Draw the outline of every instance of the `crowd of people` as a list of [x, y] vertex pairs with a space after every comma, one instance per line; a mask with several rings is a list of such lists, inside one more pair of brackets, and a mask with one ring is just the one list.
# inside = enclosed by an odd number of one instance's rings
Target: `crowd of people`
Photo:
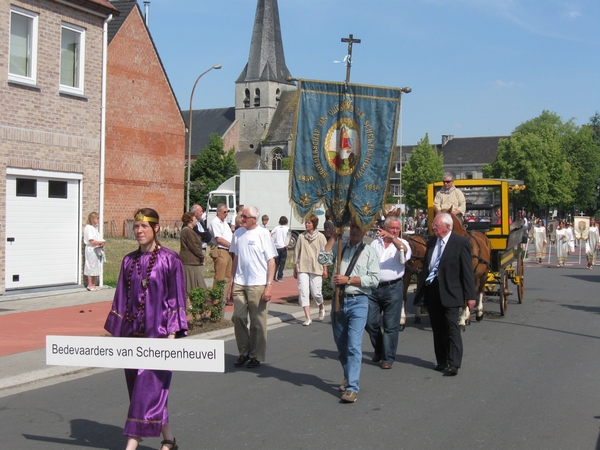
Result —
[[[202, 206], [196, 205], [183, 215], [179, 255], [161, 245], [158, 239], [160, 227], [158, 212], [144, 207], [135, 213], [133, 230], [140, 247], [123, 259], [112, 307], [104, 326], [112, 336], [174, 339], [187, 334], [187, 293], [196, 288], [205, 288], [204, 265], [206, 252], [211, 257], [214, 267], [214, 282], [225, 282], [225, 301], [233, 305], [233, 324], [238, 353], [234, 366], [255, 369], [266, 360], [268, 311], [274, 282], [282, 280], [291, 236], [287, 217], [282, 216], [271, 232], [267, 228], [269, 216], [260, 216], [256, 206], [241, 206], [233, 220], [228, 222], [228, 205], [219, 204], [215, 218], [207, 225]], [[342, 230], [336, 228], [328, 214], [320, 233], [318, 216], [312, 214], [305, 222], [305, 231], [298, 236], [293, 257], [293, 276], [297, 282], [299, 303], [305, 315], [304, 326], [311, 326], [310, 298], [318, 305], [318, 320], [323, 321], [326, 314], [322, 291], [323, 282], [332, 272], [331, 285], [339, 294], [330, 311], [333, 336], [343, 374], [341, 403], [354, 403], [358, 397], [362, 359], [362, 338], [365, 330], [373, 349], [372, 361], [383, 369], [392, 369], [397, 353], [405, 264], [412, 256], [410, 245], [402, 236], [402, 230], [409, 226], [423, 231], [428, 229], [427, 216], [422, 212], [404, 225], [400, 216], [389, 216], [380, 225], [370, 245], [364, 243], [365, 232], [356, 221], [351, 221], [348, 239], [342, 239]], [[463, 345], [457, 319], [461, 308], [476, 305], [469, 241], [454, 232], [451, 214], [441, 213], [434, 218], [414, 301], [428, 308], [433, 334], [435, 364], [432, 368], [449, 376], [456, 376], [462, 364]], [[170, 428], [167, 404], [171, 378], [171, 371], [159, 370], [124, 369], [130, 404], [124, 431], [128, 450], [136, 449], [141, 438], [163, 436], [161, 450], [177, 449], [178, 445]], [[545, 221], [519, 213], [516, 218], [526, 230], [523, 244], [534, 241], [536, 262], [541, 263], [550, 242], [555, 242], [558, 265], [564, 267], [567, 255], [575, 250], [575, 244], [585, 242], [589, 270], [595, 265], [600, 239], [595, 219], [575, 230], [571, 224], [561, 221], [550, 232]], [[98, 213], [90, 213], [84, 234], [88, 289], [93, 290], [103, 256], [104, 241], [98, 233]], [[442, 195], [457, 195], [450, 180], [443, 179], [448, 191]]]

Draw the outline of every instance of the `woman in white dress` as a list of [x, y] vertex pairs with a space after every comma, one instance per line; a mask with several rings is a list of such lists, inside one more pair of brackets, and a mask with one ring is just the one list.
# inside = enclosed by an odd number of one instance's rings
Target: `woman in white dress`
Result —
[[558, 221], [556, 229], [556, 240], [557, 262], [557, 267], [565, 266], [566, 261], [569, 253], [569, 234], [567, 229], [566, 229], [563, 221]]
[[595, 218], [591, 217], [588, 238], [586, 241], [586, 245], [587, 267], [591, 271], [596, 262], [596, 251], [600, 244], [600, 235], [598, 226], [597, 226]]
[[570, 254], [575, 252], [575, 236], [573, 226], [571, 222], [567, 222], [566, 227], [567, 234], [568, 238], [568, 244]]
[[546, 253], [547, 239], [547, 235], [546, 228], [544, 227], [541, 219], [538, 219], [536, 226], [532, 228], [531, 233], [532, 238], [534, 241], [536, 257], [536, 263], [542, 263], [542, 258], [544, 258]]
[[95, 249], [104, 247], [104, 241], [100, 236], [99, 231], [97, 228], [99, 221], [99, 216], [97, 212], [93, 212], [88, 215], [88, 219], [84, 231], [85, 256], [84, 275], [87, 276], [87, 289], [90, 291], [96, 291], [99, 289], [95, 284], [95, 278], [100, 275], [100, 268], [101, 263]]
[[327, 267], [320, 264], [317, 259], [320, 250], [325, 247], [327, 242], [325, 236], [317, 230], [318, 222], [317, 216], [313, 214], [309, 218], [305, 223], [306, 231], [299, 236], [295, 251], [295, 262], [293, 275], [298, 281], [299, 303], [303, 307], [306, 319], [302, 325], [309, 326], [312, 322], [310, 315], [310, 299], [309, 294], [311, 294], [319, 308], [319, 320], [323, 321], [325, 314], [322, 292], [322, 282], [323, 278], [327, 279]]

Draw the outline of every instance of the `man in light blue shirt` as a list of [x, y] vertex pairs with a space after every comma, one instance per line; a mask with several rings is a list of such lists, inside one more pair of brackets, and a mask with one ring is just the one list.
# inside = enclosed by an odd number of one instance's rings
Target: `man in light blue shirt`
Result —
[[[368, 296], [373, 288], [378, 286], [380, 273], [379, 262], [379, 256], [376, 250], [369, 246], [365, 246], [362, 241], [366, 233], [353, 221], [350, 226], [350, 239], [343, 245], [340, 272], [332, 277], [332, 286], [340, 288], [340, 308], [337, 314], [332, 307], [331, 317], [334, 340], [338, 349], [338, 356], [344, 372], [344, 380], [340, 388], [343, 393], [341, 401], [345, 403], [353, 403], [357, 400], [362, 356], [362, 339], [368, 313]], [[340, 230], [336, 229], [329, 239], [325, 248], [320, 251], [318, 258], [319, 263], [323, 265], [336, 265], [337, 253], [337, 240]], [[347, 270], [354, 258], [356, 262], [349, 274]]]

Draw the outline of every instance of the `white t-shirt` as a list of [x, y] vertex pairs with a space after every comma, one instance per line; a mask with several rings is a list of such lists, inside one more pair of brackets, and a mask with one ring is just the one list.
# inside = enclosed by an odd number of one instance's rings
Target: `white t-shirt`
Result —
[[[386, 249], [382, 238], [378, 238], [371, 243], [371, 247], [375, 249], [379, 255], [380, 275], [380, 282], [394, 281], [400, 278], [404, 275], [405, 268], [405, 264], [400, 262], [400, 253], [393, 243], [390, 243]], [[400, 239], [407, 249], [404, 256], [404, 261], [411, 259], [411, 249], [409, 244], [405, 239]]]
[[275, 248], [279, 249], [287, 247], [288, 240], [289, 226], [278, 225], [270, 233], [274, 236], [274, 240]]
[[235, 231], [231, 245], [230, 251], [237, 255], [237, 269], [234, 278], [234, 283], [245, 286], [267, 285], [268, 261], [278, 255], [269, 232], [265, 228], [257, 227], [251, 230], [242, 227]]
[[231, 243], [232, 239], [232, 232], [230, 226], [226, 222], [222, 221], [216, 216], [211, 222], [209, 226], [209, 230], [212, 236], [210, 243], [214, 245], [218, 245], [219, 248], [223, 248], [227, 249], [228, 248], [217, 244], [215, 237], [221, 237], [227, 241]]

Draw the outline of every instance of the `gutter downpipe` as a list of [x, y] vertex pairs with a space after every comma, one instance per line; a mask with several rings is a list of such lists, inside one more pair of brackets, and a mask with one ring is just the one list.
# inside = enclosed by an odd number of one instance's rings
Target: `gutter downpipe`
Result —
[[[99, 213], [101, 219], [99, 223], [99, 233], [103, 238], [104, 224], [105, 174], [106, 131], [106, 100], [107, 78], [108, 23], [114, 18], [111, 13], [105, 20], [103, 26], [103, 45], [102, 68], [101, 108], [101, 127], [100, 150], [100, 163], [99, 186]], [[99, 281], [99, 286], [103, 286], [103, 264], [101, 267]]]

